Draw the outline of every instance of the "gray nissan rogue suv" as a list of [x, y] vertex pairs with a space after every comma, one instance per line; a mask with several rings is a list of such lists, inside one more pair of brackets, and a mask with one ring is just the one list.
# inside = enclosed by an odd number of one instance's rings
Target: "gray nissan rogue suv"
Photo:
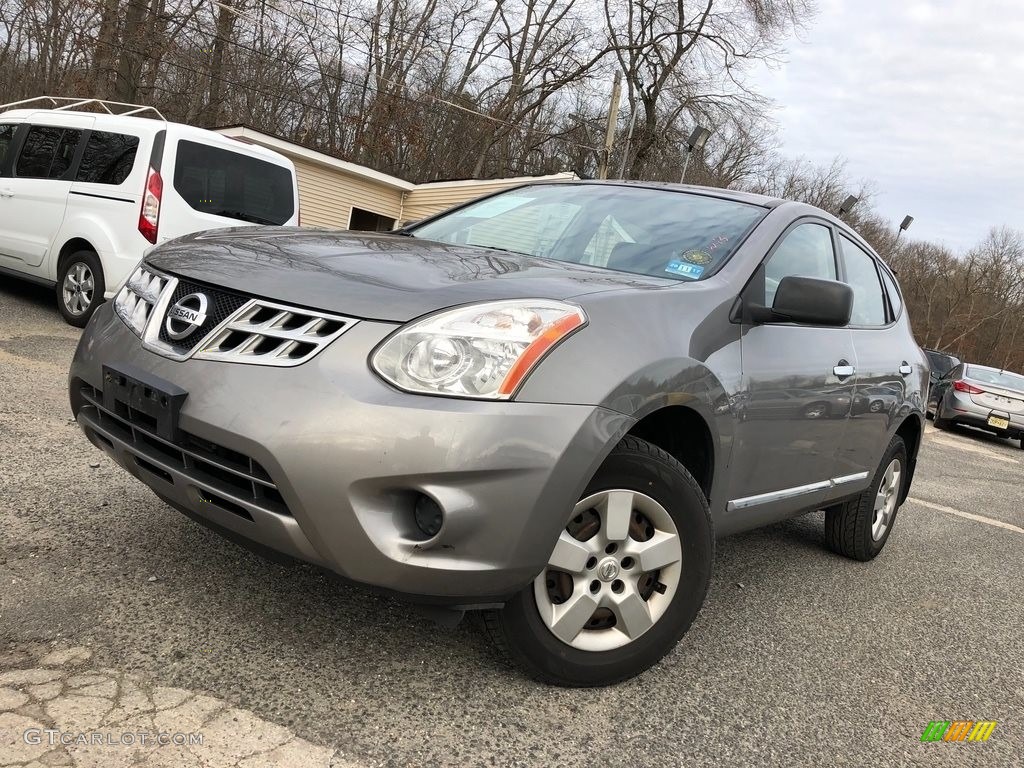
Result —
[[111, 303], [97, 311], [78, 345], [69, 380], [72, 408], [87, 437], [171, 506], [233, 537], [327, 567], [350, 580], [458, 611], [482, 608], [495, 641], [529, 673], [550, 683], [579, 686], [609, 684], [638, 674], [667, 653], [695, 619], [709, 586], [715, 538], [816, 510], [825, 510], [825, 542], [840, 554], [867, 561], [882, 550], [911, 483], [923, 425], [929, 368], [914, 340], [894, 275], [856, 234], [833, 216], [807, 205], [716, 189], [616, 182], [531, 184], [475, 201], [393, 233], [364, 233], [278, 228], [228, 230], [188, 236], [152, 249]]

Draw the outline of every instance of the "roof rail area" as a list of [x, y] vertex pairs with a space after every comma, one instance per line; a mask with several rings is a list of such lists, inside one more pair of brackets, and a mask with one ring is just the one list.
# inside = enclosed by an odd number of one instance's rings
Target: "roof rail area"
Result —
[[79, 97], [39, 96], [6, 104], [0, 105], [0, 111], [28, 105], [38, 102], [47, 102], [51, 104], [49, 108], [58, 111], [70, 111], [89, 106], [99, 107], [109, 114], [120, 116], [128, 116], [137, 115], [144, 112], [152, 112], [161, 120], [167, 120], [155, 107], [98, 99], [83, 99]]

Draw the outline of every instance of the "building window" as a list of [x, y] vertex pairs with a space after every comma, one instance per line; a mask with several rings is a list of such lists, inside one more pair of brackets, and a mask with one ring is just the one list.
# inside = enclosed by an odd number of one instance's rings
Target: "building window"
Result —
[[357, 231], [369, 231], [382, 232], [394, 230], [395, 219], [377, 214], [369, 211], [353, 207], [351, 213], [349, 224], [349, 229]]

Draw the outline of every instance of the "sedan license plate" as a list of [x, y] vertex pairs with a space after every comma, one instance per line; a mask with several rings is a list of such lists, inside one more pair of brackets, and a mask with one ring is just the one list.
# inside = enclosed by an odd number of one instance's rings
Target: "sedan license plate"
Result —
[[163, 439], [173, 442], [177, 440], [178, 419], [180, 408], [187, 395], [187, 391], [134, 366], [125, 364], [115, 366], [103, 365], [103, 391], [104, 407], [114, 413], [120, 413], [125, 406], [135, 416], [130, 420], [141, 422]]
[[990, 416], [987, 422], [989, 426], [994, 427], [998, 429], [1007, 429], [1009, 426], [1009, 419], [999, 417], [995, 416]]

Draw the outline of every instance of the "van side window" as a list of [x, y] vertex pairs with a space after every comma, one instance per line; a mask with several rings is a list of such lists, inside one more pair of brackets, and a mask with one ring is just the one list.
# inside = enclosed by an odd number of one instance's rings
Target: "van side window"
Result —
[[15, 175], [19, 177], [59, 179], [67, 172], [71, 165], [77, 145], [81, 135], [81, 130], [47, 126], [32, 126], [27, 135], [15, 168]]
[[122, 183], [130, 174], [133, 168], [140, 139], [135, 136], [99, 131], [92, 131], [87, 142], [76, 177], [76, 181], [93, 183], [117, 185]]
[[8, 150], [15, 136], [18, 126], [17, 124], [0, 124], [0, 170], [4, 169]]

